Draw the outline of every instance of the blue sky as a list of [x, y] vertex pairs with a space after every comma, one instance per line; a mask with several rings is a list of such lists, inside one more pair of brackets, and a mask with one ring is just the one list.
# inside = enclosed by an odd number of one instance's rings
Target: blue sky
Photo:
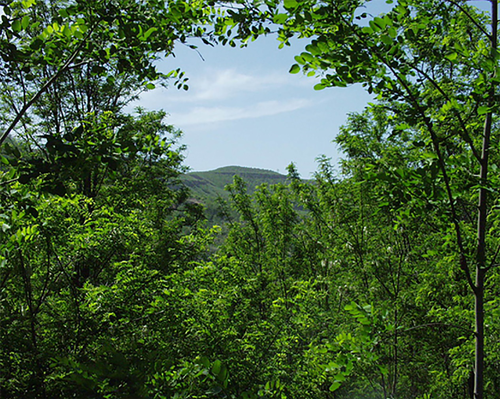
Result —
[[288, 73], [291, 65], [295, 63], [293, 57], [302, 51], [307, 42], [299, 42], [293, 47], [278, 49], [278, 41], [273, 37], [263, 37], [243, 48], [199, 46], [201, 55], [185, 46], [175, 48], [176, 57], [161, 61], [160, 68], [165, 72], [180, 67], [189, 78], [189, 90], [157, 89], [143, 94], [137, 104], [149, 109], [163, 109], [169, 114], [168, 121], [183, 132], [182, 143], [187, 145], [185, 162], [193, 171], [209, 170], [228, 165], [238, 165], [272, 170], [285, 173], [288, 165], [294, 161], [302, 177], [310, 177], [316, 169], [316, 158], [322, 154], [337, 160], [339, 155], [332, 141], [349, 112], [362, 110], [370, 98], [361, 87], [327, 89], [320, 92], [313, 90], [315, 79], [306, 77], [301, 74], [293, 75]]
[[[198, 46], [201, 55], [185, 46], [175, 48], [176, 57], [164, 60], [159, 64], [164, 73], [179, 67], [189, 76], [189, 90], [157, 89], [143, 94], [138, 104], [148, 109], [164, 109], [169, 115], [168, 122], [183, 130], [182, 142], [188, 146], [185, 163], [196, 171], [209, 170], [228, 165], [236, 165], [260, 168], [286, 173], [286, 166], [294, 162], [303, 178], [309, 178], [317, 168], [316, 158], [324, 154], [335, 163], [341, 155], [332, 141], [345, 121], [348, 113], [362, 111], [372, 98], [359, 86], [344, 88], [331, 88], [320, 91], [314, 91], [315, 78], [288, 74], [290, 67], [295, 63], [294, 58], [309, 43], [305, 40], [296, 42], [293, 46], [279, 50], [276, 37], [263, 37], [244, 48]], [[370, 3], [375, 15], [387, 7], [385, 1], [375, 0]]]
[[332, 141], [341, 125], [345, 122], [347, 113], [362, 110], [370, 98], [361, 87], [327, 89], [320, 92], [312, 90], [316, 79], [287, 73], [294, 62], [293, 57], [301, 52], [307, 43], [299, 42], [296, 46], [280, 50], [275, 37], [264, 37], [250, 44], [247, 48], [215, 47], [200, 45], [198, 49], [203, 58], [196, 52], [184, 46], [176, 49], [176, 57], [163, 60], [159, 65], [164, 72], [180, 67], [189, 78], [189, 90], [158, 89], [142, 94], [139, 104], [148, 109], [164, 109], [169, 115], [168, 121], [184, 132], [182, 142], [188, 146], [185, 163], [196, 171], [209, 170], [228, 165], [239, 165], [267, 169], [286, 173], [286, 166], [294, 162], [303, 177], [309, 177], [316, 169], [316, 158], [322, 154], [337, 160], [339, 155]]

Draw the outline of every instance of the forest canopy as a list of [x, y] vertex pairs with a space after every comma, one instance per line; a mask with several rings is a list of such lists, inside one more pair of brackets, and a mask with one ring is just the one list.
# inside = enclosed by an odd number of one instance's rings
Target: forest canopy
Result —
[[[489, 13], [461, 0], [388, 1], [391, 10], [376, 16], [364, 12], [365, 1], [273, 0], [229, 3], [145, 0], [51, 1], [3, 2], [0, 28], [0, 117], [2, 121], [0, 184], [0, 398], [415, 398], [493, 398], [500, 389], [498, 192], [498, 4], [492, 0]], [[305, 43], [289, 72], [321, 77], [317, 90], [360, 83], [377, 99], [362, 112], [350, 114], [335, 140], [345, 154], [338, 174], [327, 159], [321, 159], [313, 182], [302, 180], [292, 164], [286, 182], [249, 187], [238, 175], [227, 187], [227, 201], [221, 200], [217, 226], [207, 222], [206, 208], [192, 197], [181, 177], [185, 170], [179, 129], [167, 123], [166, 112], [126, 108], [141, 92], [162, 85], [174, 89], [188, 89], [186, 75], [179, 69], [166, 73], [158, 72], [156, 60], [173, 55], [178, 42], [193, 47], [192, 38], [208, 45], [245, 46], [265, 34], [276, 34], [280, 46]]]

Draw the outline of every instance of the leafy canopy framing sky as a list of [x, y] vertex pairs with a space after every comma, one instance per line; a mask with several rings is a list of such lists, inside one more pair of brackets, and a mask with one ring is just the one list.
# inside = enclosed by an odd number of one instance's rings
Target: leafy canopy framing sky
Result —
[[[142, 94], [139, 104], [148, 109], [164, 109], [169, 115], [169, 121], [184, 132], [182, 142], [188, 146], [186, 164], [196, 171], [209, 170], [224, 166], [235, 165], [262, 168], [285, 173], [287, 165], [294, 162], [303, 177], [309, 178], [317, 168], [317, 157], [324, 155], [336, 162], [341, 156], [332, 141], [345, 121], [348, 113], [361, 111], [372, 99], [359, 84], [346, 88], [331, 88], [321, 91], [314, 91], [315, 78], [288, 74], [290, 67], [295, 63], [294, 58], [308, 44], [307, 40], [296, 41], [292, 46], [279, 50], [276, 38], [271, 36], [260, 38], [243, 49], [219, 46], [215, 47], [199, 45], [199, 54], [186, 46], [176, 48], [176, 57], [162, 61], [161, 66], [165, 73], [179, 67], [189, 76], [189, 90], [158, 89]], [[369, 3], [368, 13], [376, 15], [389, 9], [384, 0], [376, 0]]]

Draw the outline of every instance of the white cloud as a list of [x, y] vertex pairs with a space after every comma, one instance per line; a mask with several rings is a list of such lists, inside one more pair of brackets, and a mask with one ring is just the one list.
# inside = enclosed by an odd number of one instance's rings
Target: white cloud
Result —
[[303, 99], [292, 99], [287, 101], [270, 101], [260, 102], [256, 104], [245, 107], [230, 107], [226, 106], [210, 107], [197, 107], [186, 113], [172, 113], [170, 120], [172, 123], [181, 128], [184, 126], [212, 123], [268, 116], [294, 111], [311, 105], [311, 101]]
[[206, 74], [199, 82], [195, 83], [194, 99], [204, 101], [222, 100], [237, 96], [243, 93], [266, 91], [270, 89], [285, 86], [291, 84], [290, 79], [286, 74], [277, 74], [273, 73], [262, 75], [258, 75], [254, 76], [249, 74], [241, 73], [233, 69], [228, 69]]
[[311, 86], [312, 82], [311, 80], [304, 81], [296, 76], [280, 73], [271, 72], [266, 74], [258, 75], [250, 74], [239, 72], [234, 69], [225, 69], [221, 70], [204, 71], [202, 76], [192, 75], [187, 83], [190, 87], [188, 91], [178, 90], [171, 86], [169, 89], [159, 88], [152, 91], [146, 92], [141, 95], [140, 103], [147, 108], [157, 108], [168, 107], [173, 104], [186, 103], [192, 103], [205, 104], [208, 102], [222, 102], [236, 98], [246, 96], [251, 93], [260, 93], [257, 95], [272, 94], [286, 88], [302, 86], [306, 83], [307, 85]]

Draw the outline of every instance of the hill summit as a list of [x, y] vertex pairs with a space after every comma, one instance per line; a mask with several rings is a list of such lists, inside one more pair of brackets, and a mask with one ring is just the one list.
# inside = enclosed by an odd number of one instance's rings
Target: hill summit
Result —
[[266, 183], [270, 184], [285, 183], [287, 180], [287, 176], [281, 174], [273, 171], [262, 169], [237, 166], [226, 166], [211, 171], [197, 172], [190, 172], [183, 176], [183, 181], [192, 191], [196, 197], [217, 197], [219, 196], [226, 197], [227, 193], [224, 189], [225, 186], [233, 182], [234, 176], [238, 175], [246, 182], [249, 192], [253, 192], [256, 186]]

